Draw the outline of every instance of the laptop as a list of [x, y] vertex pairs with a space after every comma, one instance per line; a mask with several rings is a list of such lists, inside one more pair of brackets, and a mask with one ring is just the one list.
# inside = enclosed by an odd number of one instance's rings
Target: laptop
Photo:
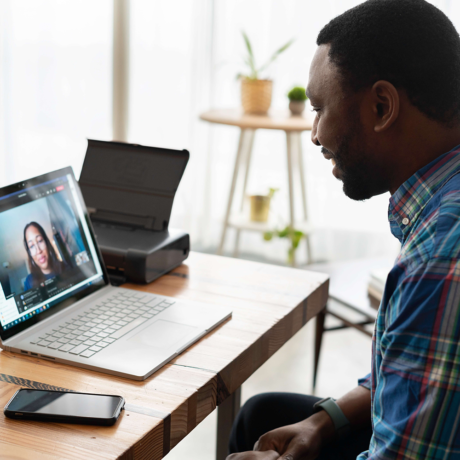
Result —
[[137, 380], [145, 379], [233, 314], [228, 308], [111, 286], [94, 234], [85, 204], [71, 168], [65, 168], [0, 189], [0, 348], [9, 351]]

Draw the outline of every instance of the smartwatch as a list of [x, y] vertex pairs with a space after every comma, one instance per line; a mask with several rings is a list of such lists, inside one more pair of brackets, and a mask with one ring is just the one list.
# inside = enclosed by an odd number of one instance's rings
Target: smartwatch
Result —
[[320, 400], [315, 403], [313, 407], [314, 413], [319, 412], [321, 409], [328, 413], [332, 420], [337, 434], [339, 439], [345, 438], [351, 431], [351, 426], [349, 422], [336, 402], [336, 400], [331, 397]]

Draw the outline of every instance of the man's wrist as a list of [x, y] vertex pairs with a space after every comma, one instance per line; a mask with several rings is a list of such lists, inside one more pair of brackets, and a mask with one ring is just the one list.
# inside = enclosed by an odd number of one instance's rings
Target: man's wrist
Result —
[[336, 432], [339, 439], [343, 439], [347, 437], [351, 430], [351, 426], [350, 422], [345, 415], [337, 403], [335, 399], [329, 397], [321, 400], [315, 403], [313, 407], [314, 412], [325, 411], [331, 418], [335, 428], [335, 432]]
[[313, 427], [320, 437], [323, 442], [331, 439], [335, 437], [335, 427], [333, 422], [331, 418], [325, 411], [322, 411], [314, 414], [302, 422]]

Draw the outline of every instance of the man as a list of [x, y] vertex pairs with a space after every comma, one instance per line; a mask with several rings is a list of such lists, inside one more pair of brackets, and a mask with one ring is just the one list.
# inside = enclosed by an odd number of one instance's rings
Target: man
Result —
[[319, 34], [317, 51], [311, 65], [307, 94], [316, 113], [312, 136], [313, 143], [322, 147], [323, 156], [332, 162], [334, 176], [343, 182], [344, 194], [355, 200], [362, 200], [390, 191], [389, 219], [391, 232], [401, 243], [401, 251], [388, 277], [374, 332], [371, 374], [359, 382], [359, 386], [337, 401], [329, 399], [313, 406], [320, 399], [302, 395], [266, 394], [252, 398], [241, 410], [232, 431], [229, 460], [247, 460], [368, 459], [460, 459], [460, 38], [453, 25], [443, 13], [425, 0], [369, 0], [334, 19]]

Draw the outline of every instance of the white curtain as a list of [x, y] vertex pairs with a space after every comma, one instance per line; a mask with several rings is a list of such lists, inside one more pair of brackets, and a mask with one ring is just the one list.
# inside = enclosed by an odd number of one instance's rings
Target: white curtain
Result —
[[111, 138], [112, 56], [112, 2], [108, 0], [80, 0], [76, 2], [57, 0], [0, 0], [0, 152], [2, 160], [0, 179], [2, 184], [11, 183], [69, 165], [73, 166], [78, 178], [86, 148], [86, 138]]
[[[194, 250], [214, 251], [219, 241], [238, 140], [238, 128], [205, 124], [198, 119], [200, 113], [210, 108], [238, 107], [239, 103], [239, 86], [235, 76], [244, 69], [242, 58], [245, 52], [241, 33], [244, 29], [251, 39], [258, 62], [263, 61], [278, 47], [294, 37], [296, 41], [268, 70], [265, 76], [274, 79], [273, 108], [287, 108], [286, 92], [295, 84], [305, 86], [318, 32], [333, 17], [361, 2], [353, 0], [167, 0], [131, 0], [130, 99], [129, 142], [191, 150], [191, 159], [176, 197], [171, 225], [190, 231]], [[111, 116], [112, 2], [108, 0], [70, 2], [54, 0], [0, 0], [0, 151], [2, 159], [1, 183], [9, 183], [69, 164], [79, 173], [86, 148], [86, 138], [111, 139]], [[315, 259], [328, 260], [394, 254], [399, 246], [389, 232], [386, 214], [389, 196], [383, 195], [363, 203], [353, 202], [344, 196], [339, 182], [332, 177], [330, 164], [310, 142], [309, 132], [302, 136], [310, 218], [316, 230], [312, 237]], [[275, 213], [287, 218], [287, 182], [285, 140], [282, 132], [259, 131], [256, 136], [248, 192], [263, 193], [271, 186], [281, 189], [274, 202]], [[279, 262], [286, 261], [286, 241], [264, 242], [260, 234], [242, 233], [240, 250], [245, 257], [260, 257]], [[460, 28], [460, 1], [433, 0]], [[229, 232], [226, 250], [231, 251], [234, 236]]]

